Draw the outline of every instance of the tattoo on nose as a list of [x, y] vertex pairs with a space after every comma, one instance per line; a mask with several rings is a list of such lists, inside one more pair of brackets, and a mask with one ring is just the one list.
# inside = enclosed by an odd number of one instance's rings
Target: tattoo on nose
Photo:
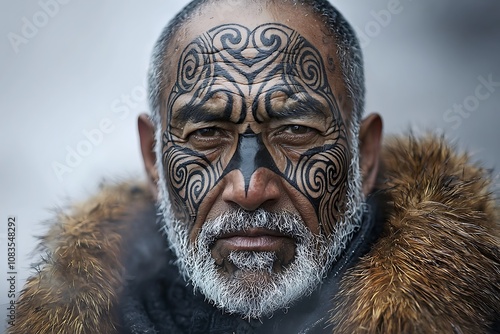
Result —
[[262, 140], [262, 134], [255, 134], [249, 127], [246, 132], [239, 135], [238, 144], [236, 151], [225, 170], [222, 176], [223, 177], [230, 172], [234, 170], [238, 170], [241, 171], [244, 181], [245, 193], [247, 196], [251, 178], [255, 171], [260, 168], [266, 168], [274, 172], [279, 174], [279, 171], [271, 155]]

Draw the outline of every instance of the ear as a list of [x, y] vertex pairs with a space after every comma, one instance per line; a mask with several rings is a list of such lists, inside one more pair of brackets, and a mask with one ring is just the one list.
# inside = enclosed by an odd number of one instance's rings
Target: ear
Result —
[[158, 172], [156, 167], [155, 140], [155, 128], [152, 122], [147, 114], [141, 114], [138, 119], [138, 130], [140, 139], [140, 143], [143, 160], [147, 175], [148, 175], [148, 185], [155, 199], [157, 198], [158, 191], [157, 188]]
[[371, 114], [362, 121], [359, 134], [360, 144], [360, 164], [363, 180], [363, 192], [366, 197], [374, 188], [379, 166], [379, 157], [381, 146], [383, 123], [379, 114]]

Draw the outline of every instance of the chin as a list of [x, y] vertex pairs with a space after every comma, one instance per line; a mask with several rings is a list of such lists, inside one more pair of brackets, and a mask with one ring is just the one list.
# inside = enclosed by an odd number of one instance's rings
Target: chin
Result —
[[273, 252], [234, 252], [225, 259], [223, 265], [217, 264], [215, 260], [210, 256], [208, 248], [204, 250], [198, 248], [197, 254], [191, 254], [196, 258], [190, 263], [198, 263], [189, 273], [191, 282], [202, 294], [216, 306], [230, 313], [235, 313], [247, 318], [257, 319], [272, 316], [275, 311], [289, 307], [293, 302], [311, 293], [321, 282], [324, 272], [324, 261], [318, 261], [317, 253], [310, 251], [310, 243], [298, 244], [296, 257], [286, 266], [279, 265], [276, 256]]

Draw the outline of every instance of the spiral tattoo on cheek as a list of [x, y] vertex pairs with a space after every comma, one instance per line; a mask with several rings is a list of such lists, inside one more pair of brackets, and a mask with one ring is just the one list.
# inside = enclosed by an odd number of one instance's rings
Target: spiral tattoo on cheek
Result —
[[[237, 24], [228, 24], [213, 28], [192, 41], [184, 50], [179, 61], [176, 80], [167, 102], [167, 127], [163, 135], [163, 161], [174, 208], [178, 217], [193, 224], [196, 219], [200, 205], [208, 193], [225, 175], [236, 169], [243, 174], [246, 190], [253, 173], [259, 168], [267, 168], [279, 175], [309, 200], [315, 210], [323, 233], [330, 234], [335, 227], [335, 223], [344, 208], [349, 162], [346, 128], [336, 100], [328, 81], [323, 60], [318, 50], [297, 32], [282, 24], [264, 24], [252, 30]], [[224, 96], [225, 106], [216, 116], [224, 121], [243, 124], [249, 113], [258, 124], [264, 122], [262, 114], [271, 119], [280, 117], [280, 111], [272, 107], [272, 96], [277, 93], [289, 97], [300, 96], [319, 96], [333, 120], [329, 127], [329, 133], [324, 145], [310, 148], [297, 159], [292, 160], [286, 156], [284, 167], [278, 168], [275, 160], [266, 144], [262, 133], [254, 133], [250, 128], [239, 134], [237, 147], [233, 157], [224, 164], [221, 157], [212, 160], [177, 141], [171, 130], [172, 114], [177, 111], [176, 120], [195, 123], [215, 116], [191, 111], [200, 109], [215, 96]]]

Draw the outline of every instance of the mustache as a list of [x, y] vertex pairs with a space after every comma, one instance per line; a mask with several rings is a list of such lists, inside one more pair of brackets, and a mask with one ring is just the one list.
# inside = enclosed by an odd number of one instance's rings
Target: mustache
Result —
[[270, 212], [261, 208], [254, 211], [246, 211], [242, 209], [237, 209], [226, 212], [213, 219], [205, 221], [200, 232], [199, 240], [205, 242], [212, 243], [219, 237], [224, 234], [239, 232], [257, 228], [266, 229], [291, 237], [300, 242], [311, 233], [307, 228], [301, 217], [297, 214], [286, 211], [278, 212]]

